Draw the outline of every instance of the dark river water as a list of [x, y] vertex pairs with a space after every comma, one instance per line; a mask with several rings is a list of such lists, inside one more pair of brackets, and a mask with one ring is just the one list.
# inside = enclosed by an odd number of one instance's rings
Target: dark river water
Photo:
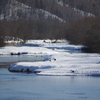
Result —
[[7, 68], [0, 68], [0, 100], [100, 100], [100, 77], [84, 76], [41, 76], [33, 74], [21, 73], [12, 73], [7, 70]]

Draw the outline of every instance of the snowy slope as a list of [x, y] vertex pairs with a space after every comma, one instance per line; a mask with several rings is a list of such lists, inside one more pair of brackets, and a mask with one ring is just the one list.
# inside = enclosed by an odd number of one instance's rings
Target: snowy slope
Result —
[[41, 9], [35, 9], [24, 4], [19, 2], [16, 0], [8, 0], [10, 1], [6, 4], [5, 8], [2, 9], [2, 12], [0, 16], [0, 20], [7, 19], [7, 20], [11, 20], [20, 18], [24, 18], [29, 19], [30, 18], [35, 19], [33, 18], [37, 19], [41, 18], [39, 19], [43, 18], [41, 19], [46, 19], [54, 21], [62, 21], [60, 22], [64, 21], [63, 22], [65, 21], [63, 20], [57, 16], [53, 14], [51, 14], [51, 13]]
[[[24, 18], [29, 19], [43, 19], [51, 21], [56, 21], [65, 22], [66, 19], [67, 21], [71, 19], [71, 20], [76, 19], [79, 17], [80, 18], [91, 16], [95, 16], [93, 14], [86, 12], [83, 11], [72, 7], [68, 5], [62, 3], [64, 2], [56, 0], [54, 1], [58, 2], [56, 3], [62, 6], [67, 8], [66, 11], [67, 12], [62, 13], [62, 16], [64, 17], [61, 18], [56, 15], [51, 13], [51, 12], [46, 11], [42, 9], [36, 9], [31, 7], [19, 2], [16, 0], [7, 0], [9, 1], [6, 5], [2, 5], [2, 7], [0, 9], [1, 9], [0, 20], [6, 19], [7, 20], [12, 20]], [[70, 16], [72, 17], [69, 17]]]

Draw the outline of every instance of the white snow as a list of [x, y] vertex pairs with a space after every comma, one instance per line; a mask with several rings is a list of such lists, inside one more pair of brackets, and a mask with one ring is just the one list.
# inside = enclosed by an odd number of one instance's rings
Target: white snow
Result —
[[49, 54], [58, 53], [56, 51], [50, 50], [46, 48], [40, 47], [31, 47], [27, 46], [29, 47], [25, 46], [18, 47], [12, 46], [7, 46], [5, 47], [1, 47], [0, 49], [0, 53], [1, 55], [8, 54], [8, 55], [12, 53], [22, 53], [27, 52], [29, 54], [46, 54], [51, 55]]
[[37, 10], [42, 11], [40, 12], [44, 13], [45, 17], [45, 19], [47, 19], [51, 16], [53, 18], [57, 19], [62, 22], [66, 22], [66, 21], [55, 15], [47, 11], [40, 9]]
[[[43, 46], [34, 47], [34, 46], [29, 47], [31, 46], [14, 47], [13, 46], [0, 48], [0, 53], [3, 53], [8, 54], [12, 52], [28, 52], [28, 54], [33, 55], [33, 54], [36, 55], [40, 54], [41, 55], [46, 55], [45, 59], [42, 60], [37, 62], [19, 62], [11, 65], [9, 68], [10, 71], [15, 71], [24, 72], [28, 70], [32, 72], [37, 72], [38, 75], [100, 75], [100, 54], [92, 53], [78, 53], [74, 52], [74, 51], [81, 50], [82, 46], [69, 45], [68, 43], [44, 43], [41, 41], [36, 42], [36, 40], [33, 44], [38, 43], [39, 43]], [[73, 50], [72, 52], [68, 52], [72, 50]], [[32, 41], [31, 40], [31, 45], [32, 43]]]
[[[100, 59], [100, 55], [96, 54], [87, 54], [75, 53], [73, 54], [61, 52], [61, 53], [59, 52], [58, 54], [54, 54], [52, 57], [51, 61], [39, 62], [22, 62], [14, 64], [13, 63], [10, 67], [10, 70], [14, 70], [21, 71], [23, 68], [25, 72], [25, 70], [28, 68], [30, 68], [28, 69], [34, 72], [35, 71], [41, 72], [36, 74], [47, 75], [100, 75], [100, 63], [99, 65]], [[57, 60], [53, 60], [54, 57]], [[74, 73], [71, 72], [74, 71]]]

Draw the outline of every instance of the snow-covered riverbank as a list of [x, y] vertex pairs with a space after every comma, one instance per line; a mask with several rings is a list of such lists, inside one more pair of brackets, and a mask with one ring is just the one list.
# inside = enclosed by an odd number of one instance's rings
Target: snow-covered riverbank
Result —
[[[32, 46], [32, 41], [30, 44], [28, 41], [27, 46], [17, 47], [8, 47], [0, 48], [0, 53], [9, 54], [11, 54], [11, 52], [16, 53], [21, 52], [19, 53], [27, 52], [26, 56], [27, 55], [37, 55], [35, 56], [41, 55], [41, 57], [45, 55], [47, 56], [40, 61], [38, 62], [21, 62], [13, 64], [9, 67], [10, 72], [11, 71], [18, 72], [26, 72], [24, 71], [34, 72], [40, 75], [100, 75], [100, 54], [88, 53], [82, 53], [68, 52], [72, 50], [74, 51], [81, 50], [82, 46], [69, 45], [68, 43], [44, 43], [40, 41], [41, 42], [33, 42], [33, 44]], [[35, 44], [39, 44], [37, 48], [36, 46], [34, 47], [33, 45]]]

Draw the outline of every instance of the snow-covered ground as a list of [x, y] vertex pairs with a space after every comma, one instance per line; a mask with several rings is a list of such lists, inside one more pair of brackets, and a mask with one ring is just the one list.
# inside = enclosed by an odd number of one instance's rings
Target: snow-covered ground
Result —
[[[11, 54], [11, 52], [17, 53], [20, 52], [20, 53], [25, 52], [29, 52], [25, 55], [46, 55], [46, 58], [41, 60], [42, 61], [34, 62], [20, 62], [10, 65], [9, 69], [10, 71], [27, 72], [33, 72], [39, 75], [100, 75], [100, 54], [92, 53], [90, 53], [72, 52], [74, 51], [81, 50], [82, 46], [69, 45], [68, 43], [45, 43], [41, 41], [34, 41], [33, 44], [41, 44], [36, 47], [33, 46], [35, 45], [18, 47], [12, 47], [14, 46], [0, 48], [0, 54]], [[28, 40], [27, 45], [32, 44], [32, 40], [30, 44]], [[68, 51], [73, 51], [71, 52], [70, 52]]]

